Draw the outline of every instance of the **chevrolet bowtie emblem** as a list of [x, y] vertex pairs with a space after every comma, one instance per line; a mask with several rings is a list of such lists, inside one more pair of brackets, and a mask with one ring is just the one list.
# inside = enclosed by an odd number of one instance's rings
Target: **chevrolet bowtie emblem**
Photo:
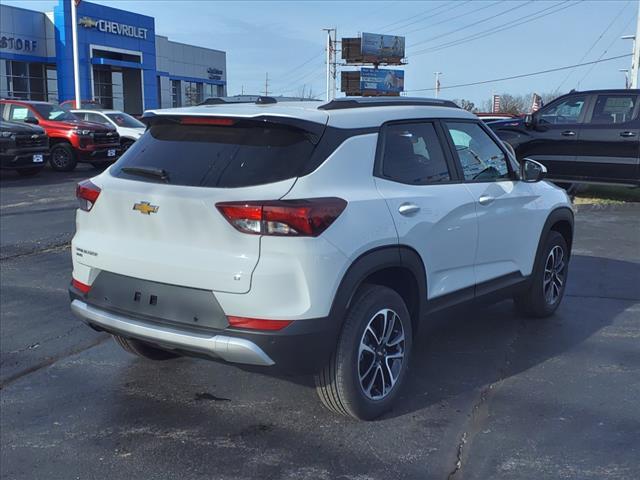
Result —
[[150, 215], [151, 213], [155, 213], [159, 210], [159, 206], [152, 205], [148, 202], [142, 202], [134, 204], [133, 209], [133, 210], [138, 211], [142, 214], [146, 215]]
[[78, 22], [78, 24], [86, 28], [89, 28], [96, 27], [98, 22], [95, 20], [91, 18], [87, 17], [82, 17]]

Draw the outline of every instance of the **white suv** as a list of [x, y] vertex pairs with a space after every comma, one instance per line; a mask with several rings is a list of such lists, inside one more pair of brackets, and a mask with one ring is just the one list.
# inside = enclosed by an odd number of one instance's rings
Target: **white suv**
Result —
[[322, 403], [336, 412], [364, 419], [372, 419], [389, 409], [401, 390], [418, 325], [433, 310], [479, 297], [514, 298], [521, 312], [538, 317], [550, 316], [558, 306], [565, 290], [573, 230], [573, 211], [564, 191], [543, 181], [544, 166], [529, 160], [519, 167], [506, 148], [478, 118], [447, 101], [409, 98], [383, 99], [340, 99], [329, 102], [280, 103], [265, 96], [253, 104], [214, 105], [146, 112], [147, 131], [108, 171], [78, 185], [77, 231], [72, 243], [73, 277], [70, 289], [72, 311], [93, 328], [111, 333], [127, 352], [158, 360], [188, 355], [314, 374]]
[[76, 110], [74, 109], [72, 113], [83, 120], [99, 123], [107, 126], [116, 128], [120, 138], [123, 150], [127, 150], [131, 145], [142, 136], [145, 131], [145, 125], [134, 117], [124, 112], [116, 110], [107, 110], [85, 109]]

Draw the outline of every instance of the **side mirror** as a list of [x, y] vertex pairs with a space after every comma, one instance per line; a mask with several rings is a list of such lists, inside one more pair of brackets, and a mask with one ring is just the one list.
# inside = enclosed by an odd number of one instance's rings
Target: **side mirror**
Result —
[[535, 118], [533, 114], [529, 113], [530, 114], [526, 114], [524, 118], [524, 125], [528, 128], [530, 128], [534, 126], [535, 122]]
[[525, 157], [521, 163], [520, 172], [520, 176], [522, 181], [529, 183], [533, 183], [541, 181], [546, 175], [547, 171], [546, 167], [542, 164], [534, 160]]
[[39, 122], [37, 118], [33, 117], [26, 117], [23, 121], [26, 123], [37, 125], [39, 124]]

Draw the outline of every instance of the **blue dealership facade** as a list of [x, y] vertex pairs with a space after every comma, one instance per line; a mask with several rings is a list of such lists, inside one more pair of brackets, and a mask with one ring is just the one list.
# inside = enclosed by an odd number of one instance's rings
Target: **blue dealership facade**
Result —
[[[226, 52], [174, 42], [155, 33], [155, 21], [152, 17], [84, 1], [77, 7], [81, 99], [94, 99], [106, 107], [138, 114], [146, 109], [171, 107], [195, 104], [207, 97], [226, 95]], [[61, 0], [52, 13], [45, 13], [0, 4], [0, 97], [7, 97], [60, 102], [74, 98], [72, 34], [70, 0]]]

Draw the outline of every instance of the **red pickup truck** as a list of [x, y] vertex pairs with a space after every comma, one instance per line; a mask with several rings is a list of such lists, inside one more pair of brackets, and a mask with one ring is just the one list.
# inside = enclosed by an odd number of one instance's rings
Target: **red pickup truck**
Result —
[[0, 114], [3, 119], [9, 121], [21, 121], [41, 126], [49, 137], [51, 148], [49, 161], [52, 169], [59, 171], [70, 171], [74, 169], [78, 162], [87, 162], [99, 168], [117, 159], [121, 152], [119, 136], [116, 130], [101, 124], [81, 120], [69, 111], [55, 104], [44, 102], [20, 100], [0, 100]]

